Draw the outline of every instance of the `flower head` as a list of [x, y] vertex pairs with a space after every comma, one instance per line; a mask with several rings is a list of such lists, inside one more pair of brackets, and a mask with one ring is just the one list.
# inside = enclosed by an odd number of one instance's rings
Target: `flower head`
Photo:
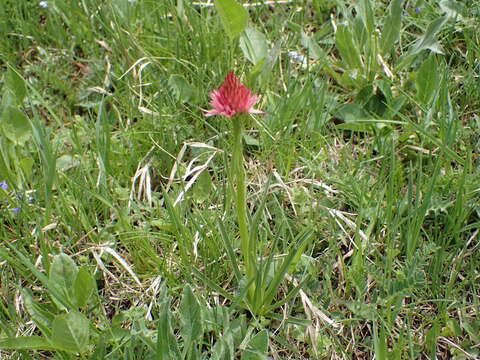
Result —
[[48, 8], [49, 5], [47, 1], [40, 1], [39, 4], [40, 7], [44, 8]]
[[3, 190], [8, 190], [9, 187], [7, 182], [5, 181], [1, 181], [0, 184], [0, 188], [5, 189]]
[[250, 89], [243, 85], [233, 72], [230, 72], [219, 89], [215, 90], [210, 93], [211, 100], [210, 103], [213, 107], [213, 109], [208, 111], [205, 116], [223, 115], [230, 118], [231, 117], [238, 113], [251, 113], [262, 114], [263, 112], [252, 107], [261, 99], [257, 95], [253, 94]]

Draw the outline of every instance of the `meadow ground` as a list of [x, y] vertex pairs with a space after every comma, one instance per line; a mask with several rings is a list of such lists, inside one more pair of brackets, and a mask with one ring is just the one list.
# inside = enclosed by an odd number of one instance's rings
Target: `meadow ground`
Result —
[[[479, 147], [480, 143], [480, 2], [473, 0], [381, 0], [309, 0], [244, 2], [245, 8], [231, 0], [197, 3], [186, 0], [0, 0], [0, 241], [0, 359], [480, 359]], [[265, 112], [241, 117], [246, 131], [237, 133], [238, 117], [203, 116], [211, 107], [209, 93], [220, 86], [231, 70], [261, 99], [255, 106]], [[246, 192], [241, 194], [241, 175], [245, 174]]]

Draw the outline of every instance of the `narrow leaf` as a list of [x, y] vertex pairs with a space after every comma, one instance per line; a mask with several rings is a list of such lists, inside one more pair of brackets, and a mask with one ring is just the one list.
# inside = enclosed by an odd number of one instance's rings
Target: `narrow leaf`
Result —
[[55, 350], [55, 347], [50, 344], [47, 339], [39, 336], [23, 336], [19, 337], [4, 339], [0, 339], [0, 349], [5, 350]]
[[393, 0], [390, 5], [389, 10], [389, 14], [385, 17], [385, 21], [383, 25], [381, 38], [380, 41], [383, 56], [385, 56], [390, 53], [393, 48], [394, 44], [399, 40], [400, 36], [401, 25], [402, 15], [402, 6], [403, 0]]
[[340, 54], [342, 58], [349, 68], [354, 69], [363, 69], [362, 63], [359, 51], [354, 40], [353, 35], [351, 31], [347, 25], [340, 24], [337, 26], [337, 30], [335, 34], [335, 39], [336, 45]]
[[201, 306], [197, 299], [193, 293], [191, 287], [187, 284], [184, 288], [182, 299], [179, 309], [179, 314], [182, 325], [181, 332], [185, 344], [184, 351], [188, 351], [195, 342], [202, 338], [203, 334], [203, 321], [202, 317]]
[[437, 88], [439, 84], [439, 75], [437, 69], [437, 63], [434, 54], [431, 54], [429, 58], [425, 61], [419, 69], [417, 73], [416, 81], [417, 93], [417, 97], [420, 102], [426, 105], [434, 96], [436, 92]]

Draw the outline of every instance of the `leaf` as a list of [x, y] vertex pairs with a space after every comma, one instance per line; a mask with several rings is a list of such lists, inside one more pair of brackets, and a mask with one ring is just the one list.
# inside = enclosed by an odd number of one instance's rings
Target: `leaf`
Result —
[[157, 359], [161, 360], [180, 359], [180, 354], [176, 340], [173, 334], [171, 325], [170, 306], [170, 299], [167, 294], [167, 289], [164, 283], [160, 287], [159, 293], [161, 294], [160, 307], [160, 314], [157, 327]]
[[240, 47], [242, 50], [245, 57], [251, 62], [255, 65], [267, 57], [268, 53], [268, 46], [265, 35], [254, 28], [248, 27], [242, 35], [240, 39]]
[[365, 111], [363, 107], [359, 104], [344, 104], [335, 112], [335, 116], [347, 123], [354, 122], [364, 119], [368, 119], [369, 115]]
[[215, 5], [217, 9], [223, 25], [228, 35], [232, 39], [237, 38], [245, 29], [247, 25], [248, 19], [248, 15], [247, 11], [244, 7], [233, 0], [214, 0]]
[[79, 312], [71, 312], [67, 314], [56, 316], [52, 325], [52, 343], [57, 347], [69, 352], [78, 353], [82, 353], [86, 351], [89, 344], [89, 330], [90, 322], [86, 316]]
[[32, 170], [34, 162], [33, 158], [27, 157], [20, 160], [20, 166], [24, 173], [25, 177], [26, 178], [30, 178], [31, 174], [32, 174]]
[[349, 25], [340, 24], [337, 26], [337, 30], [335, 34], [335, 39], [336, 45], [344, 62], [345, 62], [348, 68], [361, 70], [363, 68], [362, 63], [359, 51], [353, 39], [353, 35], [348, 26]]
[[55, 347], [45, 338], [38, 336], [23, 336], [19, 337], [4, 339], [0, 339], [0, 349], [7, 350], [55, 350]]
[[203, 337], [203, 322], [201, 308], [200, 304], [191, 289], [190, 285], [186, 284], [184, 288], [182, 298], [179, 309], [179, 314], [182, 325], [181, 332], [185, 344], [184, 351], [189, 350], [196, 340], [197, 341]]
[[172, 74], [169, 78], [168, 83], [178, 100], [183, 103], [187, 102], [193, 98], [195, 94], [195, 92], [192, 87], [185, 78], [181, 75], [176, 74]]
[[461, 15], [465, 12], [465, 8], [463, 4], [459, 2], [452, 0], [442, 0], [438, 3], [443, 12], [448, 16], [456, 20], [461, 20], [463, 19], [463, 15]]
[[268, 346], [269, 340], [268, 335], [268, 331], [264, 329], [255, 335], [249, 342], [249, 346], [252, 350], [256, 350], [265, 353], [268, 351]]
[[391, 52], [395, 43], [399, 40], [400, 36], [401, 25], [402, 17], [402, 6], [403, 0], [393, 0], [390, 5], [389, 10], [389, 14], [385, 17], [385, 21], [383, 25], [381, 38], [380, 41], [380, 45], [382, 50], [382, 54], [385, 56]]
[[357, 301], [350, 301], [346, 303], [347, 307], [356, 315], [368, 320], [375, 320], [378, 316], [377, 312], [374, 306], [374, 305], [361, 302]]
[[74, 262], [70, 257], [65, 254], [61, 254], [55, 256], [50, 269], [49, 277], [53, 285], [62, 293], [68, 297], [68, 301], [71, 301], [73, 292], [72, 287], [76, 280], [78, 272], [78, 268]]
[[12, 92], [15, 96], [15, 103], [19, 106], [22, 102], [26, 95], [27, 91], [24, 80], [16, 71], [9, 67], [5, 76], [5, 87]]
[[63, 171], [64, 172], [72, 168], [76, 167], [80, 165], [80, 161], [78, 160], [73, 156], [67, 154], [61, 156], [56, 159], [56, 167], [59, 171]]
[[1, 123], [3, 132], [6, 137], [13, 142], [18, 145], [23, 146], [28, 139], [30, 138], [31, 134], [31, 128], [29, 120], [21, 110], [14, 106], [7, 106], [4, 110], [2, 114], [2, 119]]
[[242, 353], [241, 360], [266, 360], [268, 359], [267, 355], [269, 339], [268, 338], [268, 331], [264, 329], [251, 338], [248, 344], [248, 349]]
[[436, 59], [434, 54], [431, 54], [427, 60], [422, 64], [417, 73], [416, 81], [417, 93], [417, 97], [419, 101], [425, 104], [429, 103], [435, 95], [437, 88], [439, 84], [439, 78]]
[[369, 34], [373, 33], [374, 29], [374, 18], [372, 6], [370, 0], [361, 0], [357, 2], [357, 7], [360, 18], [361, 18], [367, 32]]
[[312, 59], [317, 60], [325, 59], [326, 57], [325, 53], [313, 38], [308, 36], [302, 30], [301, 33], [301, 42], [304, 47], [308, 50], [308, 54]]
[[74, 289], [74, 294], [76, 299], [76, 303], [79, 308], [86, 306], [90, 297], [96, 289], [96, 284], [95, 280], [86, 267], [82, 266], [78, 272], [75, 280]]
[[439, 52], [439, 47], [436, 41], [436, 37], [448, 20], [448, 16], [444, 16], [431, 22], [428, 26], [425, 32], [417, 41], [409, 52], [409, 55], [415, 55], [419, 53], [424, 50], [429, 49], [435, 52]]

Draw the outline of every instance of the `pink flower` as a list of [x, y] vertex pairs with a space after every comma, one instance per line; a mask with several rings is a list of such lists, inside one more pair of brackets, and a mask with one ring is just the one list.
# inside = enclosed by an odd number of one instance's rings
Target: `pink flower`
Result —
[[253, 94], [250, 89], [240, 83], [240, 81], [232, 71], [227, 76], [224, 82], [219, 89], [215, 90], [210, 93], [211, 100], [210, 103], [213, 107], [213, 109], [208, 111], [205, 116], [223, 115], [230, 118], [231, 117], [238, 113], [249, 113], [262, 114], [263, 112], [252, 107], [261, 99], [257, 95]]

